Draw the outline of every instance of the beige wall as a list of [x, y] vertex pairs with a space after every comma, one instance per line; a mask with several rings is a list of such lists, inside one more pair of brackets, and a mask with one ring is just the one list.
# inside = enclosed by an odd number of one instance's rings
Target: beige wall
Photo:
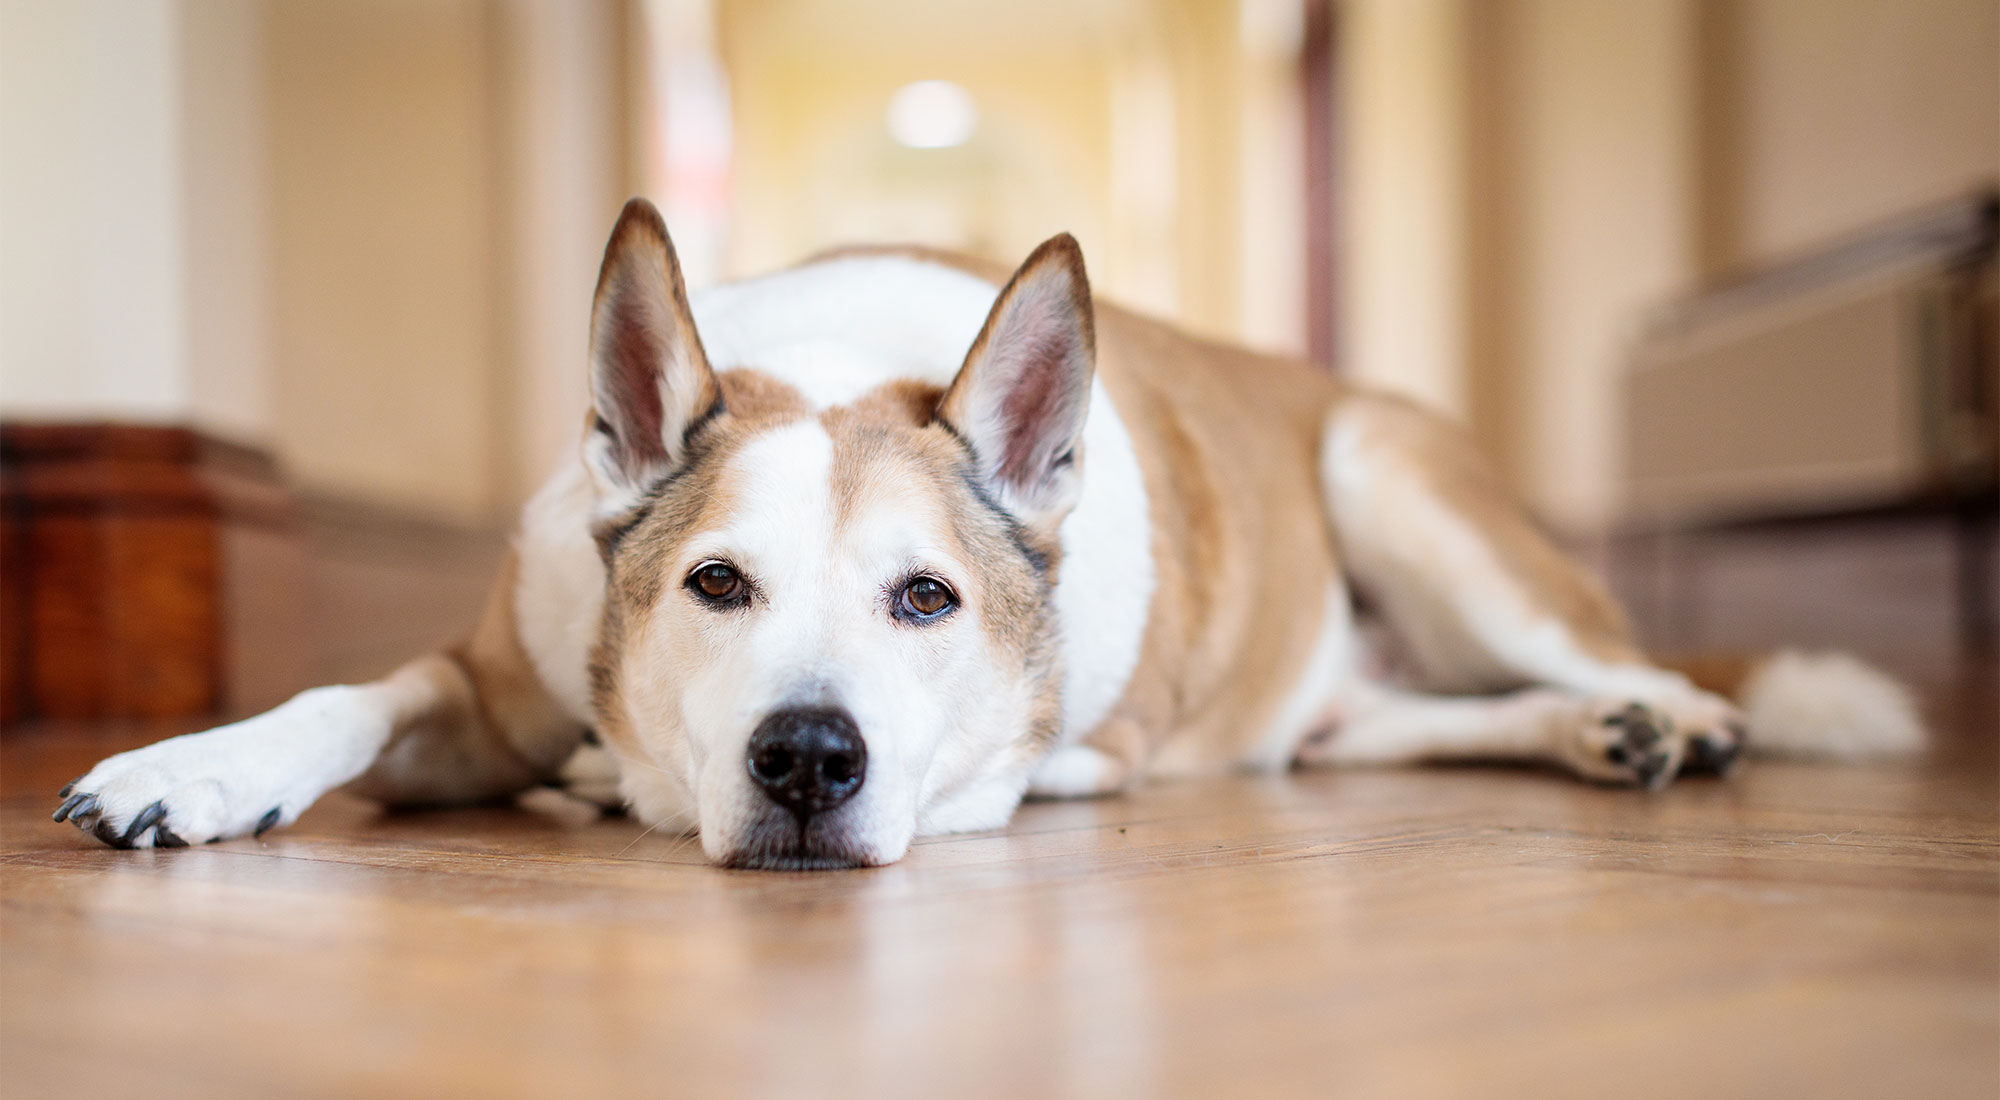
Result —
[[1631, 0], [1611, 5], [1589, 0], [1523, 0], [1506, 14], [1513, 22], [1502, 42], [1512, 52], [1501, 96], [1513, 112], [1513, 146], [1500, 170], [1509, 173], [1511, 204], [1490, 212], [1511, 222], [1512, 247], [1488, 273], [1515, 313], [1510, 364], [1520, 369], [1511, 407], [1499, 410], [1515, 479], [1531, 488], [1538, 505], [1560, 525], [1588, 528], [1614, 513], [1618, 472], [1617, 386], [1624, 355], [1646, 309], [1694, 285], [1691, 223], [1693, 10], [1678, 0]]
[[1350, 378], [1411, 396], [1456, 417], [1464, 415], [1467, 385], [1468, 198], [1466, 121], [1467, 11], [1463, 0], [1352, 0], [1341, 7], [1340, 101], [1345, 113], [1340, 160], [1344, 174], [1341, 196], [1340, 366]]
[[2000, 4], [1990, 0], [1742, 0], [1709, 13], [1733, 47], [1712, 59], [1707, 78], [1728, 110], [1708, 140], [1728, 146], [1708, 181], [1719, 221], [1716, 261], [1726, 265], [1776, 259], [1826, 239], [1992, 181], [2000, 168]]
[[274, 406], [270, 335], [267, 139], [263, 87], [266, 75], [261, 4], [256, 0], [199, 0], [183, 8], [181, 106], [185, 188], [181, 196], [186, 255], [186, 314], [191, 403], [197, 422], [210, 431], [257, 443], [272, 442]]
[[260, 19], [255, 0], [142, 4], [8, 0], [0, 6], [0, 336], [0, 400], [8, 417], [192, 423], [223, 436], [261, 444], [271, 436], [264, 264]]
[[281, 453], [297, 480], [318, 491], [363, 497], [466, 521], [492, 513], [499, 488], [488, 450], [498, 402], [490, 368], [494, 352], [492, 217], [487, 12], [473, 1], [406, 4], [393, 0], [341, 0], [332, 3], [272, 4], [267, 11], [273, 321], [277, 435]]
[[173, 5], [128, 5], [111, 0], [0, 0], [0, 255], [0, 402], [7, 416], [60, 418], [110, 416], [149, 421], [182, 421], [195, 416], [186, 312], [188, 236], [178, 210], [187, 184], [179, 109], [183, 64], [179, 47], [180, 9]]
[[497, 162], [488, 175], [496, 194], [494, 277], [499, 295], [494, 368], [500, 372], [498, 416], [491, 426], [495, 487], [503, 511], [530, 495], [578, 443], [589, 399], [587, 364], [589, 306], [605, 238], [630, 190], [625, 153], [623, 13], [617, 0], [553, 4], [540, 0], [507, 0], [498, 11], [498, 100], [496, 107]]

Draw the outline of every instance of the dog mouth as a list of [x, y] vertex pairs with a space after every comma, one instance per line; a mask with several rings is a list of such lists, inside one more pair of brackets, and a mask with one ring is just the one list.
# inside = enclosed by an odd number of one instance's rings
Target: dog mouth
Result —
[[802, 824], [788, 816], [760, 822], [741, 843], [721, 860], [721, 865], [733, 869], [789, 871], [841, 870], [872, 866], [879, 862], [869, 852], [846, 837], [843, 831], [816, 820]]

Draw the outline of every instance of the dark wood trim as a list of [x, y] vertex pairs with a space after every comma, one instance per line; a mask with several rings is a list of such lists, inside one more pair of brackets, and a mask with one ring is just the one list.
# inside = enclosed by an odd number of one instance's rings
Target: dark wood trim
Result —
[[180, 427], [102, 423], [0, 423], [0, 572], [5, 572], [0, 628], [0, 724], [30, 719], [162, 718], [215, 711], [226, 699], [226, 542], [234, 529], [288, 533], [294, 517], [273, 460], [261, 451]]

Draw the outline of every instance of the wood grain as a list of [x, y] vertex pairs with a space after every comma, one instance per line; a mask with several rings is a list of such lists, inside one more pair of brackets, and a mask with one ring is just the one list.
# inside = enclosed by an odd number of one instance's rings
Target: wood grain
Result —
[[286, 507], [269, 457], [183, 428], [94, 423], [90, 424], [8, 424], [0, 429], [0, 513], [7, 572], [0, 658], [7, 668], [0, 719], [170, 716], [211, 712], [225, 700], [223, 532], [228, 525], [282, 525]]
[[796, 875], [713, 870], [687, 842], [614, 821], [506, 808], [393, 816], [336, 795], [287, 832], [186, 851], [112, 852], [47, 819], [53, 789], [95, 754], [171, 728], [97, 726], [0, 745], [0, 1090], [8, 1095], [512, 1096], [1775, 1096], [1992, 1097], [2000, 1087], [2000, 848], [1989, 679], [1956, 701], [1955, 746], [1925, 765], [1858, 767], [1752, 764], [1732, 780], [1686, 780], [1656, 797], [1513, 770], [1366, 771], [1153, 786], [1125, 798], [1027, 806], [1006, 832], [920, 841], [904, 863], [878, 870]]

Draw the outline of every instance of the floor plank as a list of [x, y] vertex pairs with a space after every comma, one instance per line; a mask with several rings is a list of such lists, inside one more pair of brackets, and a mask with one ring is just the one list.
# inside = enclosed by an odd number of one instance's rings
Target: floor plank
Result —
[[266, 838], [184, 850], [113, 852], [48, 819], [51, 790], [103, 751], [162, 732], [133, 726], [10, 736], [0, 750], [0, 1080], [5, 1096], [707, 1095], [736, 1096], [1756, 1095], [1989, 1097], [2000, 1093], [2000, 801], [1984, 695], [1951, 720], [1960, 738], [1928, 764], [1840, 767], [1753, 763], [1730, 780], [1689, 780], [1653, 797], [1517, 770], [1366, 771], [1159, 785], [1120, 799], [1027, 806], [1007, 832], [921, 841], [901, 865], [868, 871], [789, 875], [709, 869], [691, 845], [620, 820], [590, 821], [507, 808], [396, 815], [338, 796]]

